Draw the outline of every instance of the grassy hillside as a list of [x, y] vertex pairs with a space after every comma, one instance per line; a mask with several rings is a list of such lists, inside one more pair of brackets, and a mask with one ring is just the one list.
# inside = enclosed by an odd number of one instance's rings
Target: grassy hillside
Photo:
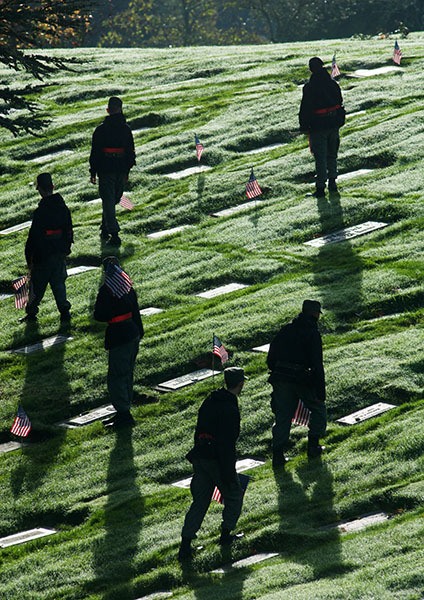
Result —
[[[43, 136], [14, 138], [0, 131], [0, 230], [30, 220], [38, 199], [33, 183], [38, 172], [49, 170], [72, 211], [76, 241], [68, 265], [100, 265], [103, 251], [98, 237], [102, 206], [87, 203], [99, 195], [88, 179], [88, 157], [92, 130], [104, 117], [108, 95], [120, 95], [137, 144], [137, 166], [132, 170], [129, 188], [135, 208], [130, 212], [118, 209], [123, 241], [119, 257], [135, 283], [142, 307], [159, 306], [164, 312], [144, 319], [146, 333], [136, 367], [136, 425], [132, 433], [109, 433], [99, 422], [73, 431], [58, 428], [55, 423], [108, 402], [105, 375], [108, 362], [103, 347], [104, 327], [92, 320], [93, 304], [101, 278], [100, 268], [67, 279], [73, 317], [69, 342], [29, 356], [11, 354], [7, 351], [58, 333], [59, 317], [50, 290], [41, 304], [38, 325], [21, 326], [12, 299], [1, 300], [0, 441], [6, 442], [18, 403], [23, 405], [35, 426], [28, 447], [0, 456], [0, 538], [35, 526], [55, 527], [57, 535], [0, 551], [0, 599], [131, 600], [166, 589], [175, 597], [200, 600], [309, 599], [421, 599], [423, 595], [423, 346], [423, 252], [424, 34], [415, 34], [402, 41], [402, 69], [383, 75], [354, 79], [353, 71], [390, 65], [394, 40], [357, 40], [250, 47], [149, 50], [75, 50], [83, 62], [74, 72], [63, 72], [51, 78], [35, 98], [52, 121]], [[191, 473], [184, 456], [190, 447], [198, 405], [223, 375], [163, 396], [153, 389], [160, 382], [210, 364], [213, 332], [233, 354], [230, 364], [244, 366], [250, 378], [241, 398], [242, 426], [239, 455], [264, 459], [265, 465], [253, 471], [239, 527], [247, 535], [225, 555], [217, 544], [220, 507], [211, 507], [197, 541], [205, 548], [196, 555], [192, 569], [181, 569], [176, 556], [182, 522], [190, 501], [189, 491], [169, 486], [172, 482]], [[273, 473], [270, 462], [272, 417], [265, 356], [250, 349], [270, 341], [280, 325], [298, 314], [303, 298], [319, 298], [325, 311], [321, 322], [328, 387], [329, 430], [322, 464], [307, 463], [305, 429], [295, 428], [286, 473]], [[342, 132], [339, 173], [372, 168], [370, 173], [340, 182], [340, 197], [318, 202], [306, 194], [313, 189], [313, 161], [304, 138], [297, 131], [297, 114], [309, 57], [318, 54], [329, 63], [335, 49], [343, 75], [340, 82], [349, 116]], [[26, 230], [0, 237], [1, 269], [0, 293], [9, 293], [11, 280], [23, 273]], [[388, 226], [371, 234], [316, 249], [303, 242], [367, 221], [384, 221]], [[252, 165], [264, 193], [257, 207], [230, 217], [213, 218], [210, 213], [246, 202], [244, 189]], [[393, 403], [397, 408], [362, 424], [342, 428], [335, 419], [379, 401]], [[375, 511], [387, 511], [391, 519], [354, 534], [324, 527]], [[255, 566], [220, 575], [210, 573], [211, 569], [258, 552], [279, 552], [277, 557]], [[201, 161], [210, 170], [176, 181], [165, 175], [198, 165], [193, 142], [195, 131], [206, 148]], [[243, 290], [209, 300], [196, 297], [197, 293], [232, 282], [248, 284]], [[192, 226], [170, 237], [151, 239], [146, 234], [181, 225]], [[18, 76], [2, 69], [2, 80], [13, 83]], [[34, 159], [65, 150], [69, 151], [37, 163]]]

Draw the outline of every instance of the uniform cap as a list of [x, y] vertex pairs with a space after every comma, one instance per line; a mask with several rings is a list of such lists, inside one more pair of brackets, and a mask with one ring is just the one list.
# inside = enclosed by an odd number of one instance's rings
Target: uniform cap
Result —
[[313, 314], [322, 313], [320, 301], [310, 300], [304, 300], [302, 307], [302, 312], [309, 315]]
[[224, 378], [226, 386], [229, 389], [235, 388], [238, 384], [247, 379], [244, 373], [244, 369], [237, 367], [229, 367], [224, 370]]
[[314, 57], [309, 60], [309, 68], [312, 73], [317, 73], [324, 65], [323, 61], [318, 57]]
[[41, 188], [43, 190], [49, 190], [53, 188], [53, 184], [51, 174], [47, 172], [43, 173], [42, 173], [37, 176], [37, 189]]

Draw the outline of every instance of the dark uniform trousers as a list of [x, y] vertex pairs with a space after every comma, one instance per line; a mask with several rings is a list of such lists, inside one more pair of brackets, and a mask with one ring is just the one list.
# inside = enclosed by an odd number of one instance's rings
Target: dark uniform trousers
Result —
[[300, 398], [303, 403], [311, 412], [309, 426], [309, 433], [314, 436], [321, 437], [325, 435], [327, 423], [327, 414], [325, 402], [321, 402], [316, 399], [316, 395], [313, 389], [308, 385], [297, 383], [277, 381], [273, 383], [273, 389], [271, 397], [271, 408], [275, 415], [275, 422], [272, 429], [273, 443], [273, 448], [278, 449], [287, 445], [289, 438], [291, 426], [291, 422], [294, 415]]
[[186, 538], [193, 539], [200, 528], [207, 511], [210, 504], [215, 486], [219, 489], [222, 495], [224, 503], [224, 507], [222, 515], [222, 526], [224, 529], [233, 530], [236, 525], [242, 509], [243, 499], [243, 493], [237, 473], [233, 481], [227, 483], [222, 480], [219, 464], [217, 460], [211, 459], [193, 459], [193, 465], [194, 473], [191, 483], [192, 503], [186, 515], [182, 531], [182, 536]]
[[316, 188], [324, 188], [327, 179], [337, 179], [337, 157], [340, 143], [339, 128], [310, 131], [310, 140], [311, 150], [314, 156], [316, 171]]
[[99, 193], [102, 200], [102, 206], [103, 212], [101, 228], [103, 232], [111, 234], [117, 234], [120, 230], [118, 222], [116, 218], [116, 204], [118, 204], [122, 196], [126, 177], [125, 173], [119, 172], [111, 172], [109, 173], [99, 173]]
[[135, 363], [139, 348], [140, 336], [129, 342], [109, 349], [107, 382], [108, 390], [110, 397], [112, 403], [117, 412], [129, 412], [133, 396], [133, 379]]
[[54, 254], [37, 264], [31, 268], [29, 301], [26, 307], [26, 314], [35, 315], [38, 313], [38, 308], [44, 296], [48, 284], [50, 284], [59, 312], [63, 313], [69, 311], [71, 305], [66, 296], [66, 287], [65, 283], [67, 276], [65, 256], [61, 254]]

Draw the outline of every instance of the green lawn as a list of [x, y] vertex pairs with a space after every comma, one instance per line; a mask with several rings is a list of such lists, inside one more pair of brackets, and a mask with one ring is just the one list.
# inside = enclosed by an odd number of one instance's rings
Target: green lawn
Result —
[[[18, 403], [23, 405], [35, 427], [28, 447], [0, 456], [0, 537], [35, 527], [54, 527], [58, 534], [0, 551], [0, 598], [22, 600], [133, 600], [155, 592], [172, 590], [173, 597], [200, 600], [422, 599], [424, 594], [423, 558], [424, 443], [423, 360], [423, 254], [424, 34], [415, 33], [402, 40], [402, 69], [370, 78], [352, 78], [354, 70], [390, 65], [394, 40], [336, 40], [285, 45], [149, 50], [84, 49], [72, 51], [83, 61], [74, 72], [57, 73], [34, 98], [52, 121], [42, 137], [0, 135], [0, 230], [29, 220], [38, 200], [33, 183], [38, 172], [49, 170], [72, 211], [76, 239], [68, 266], [101, 265], [102, 251], [98, 234], [102, 206], [86, 204], [99, 194], [89, 182], [88, 159], [92, 130], [102, 120], [109, 95], [120, 95], [135, 135], [137, 159], [129, 184], [134, 211], [118, 210], [122, 233], [121, 261], [133, 280], [142, 307], [159, 306], [164, 312], [144, 319], [146, 333], [136, 367], [136, 389], [141, 399], [133, 410], [137, 425], [132, 433], [109, 433], [99, 422], [72, 431], [56, 427], [57, 422], [109, 402], [106, 390], [107, 357], [103, 347], [104, 326], [93, 321], [92, 310], [101, 277], [100, 269], [68, 278], [68, 292], [72, 307], [71, 341], [27, 357], [6, 352], [59, 333], [59, 317], [50, 290], [42, 302], [37, 326], [21, 326], [12, 299], [1, 300], [0, 369], [0, 442], [7, 442]], [[252, 471], [239, 528], [245, 532], [243, 541], [224, 554], [217, 543], [221, 507], [212, 506], [196, 541], [204, 548], [196, 554], [192, 569], [181, 568], [176, 559], [181, 527], [191, 494], [169, 484], [190, 474], [190, 464], [183, 458], [190, 446], [198, 407], [208, 391], [221, 384], [222, 375], [166, 395], [153, 390], [162, 381], [210, 365], [213, 332], [233, 354], [230, 364], [244, 366], [250, 378], [241, 398], [242, 428], [238, 454], [265, 460], [265, 465]], [[305, 429], [294, 428], [286, 473], [274, 473], [270, 465], [272, 417], [265, 356], [250, 350], [271, 340], [281, 324], [296, 316], [305, 297], [321, 300], [324, 310], [321, 326], [328, 386], [329, 430], [322, 464], [307, 462]], [[298, 133], [297, 115], [309, 57], [319, 54], [328, 64], [336, 48], [342, 89], [349, 117], [342, 133], [339, 166], [340, 174], [371, 168], [370, 173], [340, 182], [340, 200], [318, 201], [312, 198], [314, 165], [305, 138]], [[23, 273], [26, 230], [0, 237], [1, 272], [0, 293], [10, 293], [10, 281]], [[320, 248], [306, 246], [305, 241], [368, 221], [387, 222], [387, 226], [373, 233]], [[230, 217], [214, 218], [211, 213], [246, 202], [245, 189], [252, 165], [264, 193], [256, 207]], [[335, 419], [377, 402], [390, 402], [395, 408], [381, 416], [348, 428], [337, 424]], [[357, 533], [343, 533], [325, 526], [384, 510], [391, 518]], [[258, 565], [218, 575], [210, 570], [258, 552], [275, 552], [279, 555]], [[201, 162], [211, 170], [174, 181], [165, 175], [197, 165], [194, 132], [206, 147]], [[235, 281], [248, 287], [216, 299], [200, 299], [195, 294]], [[183, 225], [192, 226], [173, 236], [150, 240], [146, 234]], [[27, 83], [30, 77], [0, 69], [2, 82]], [[73, 151], [36, 164], [32, 159], [63, 150]], [[283, 145], [252, 154], [246, 152], [279, 143]]]

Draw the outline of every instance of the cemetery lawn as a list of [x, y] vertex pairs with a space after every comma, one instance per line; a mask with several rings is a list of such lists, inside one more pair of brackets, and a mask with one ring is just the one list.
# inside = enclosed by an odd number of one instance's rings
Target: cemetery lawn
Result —
[[[98, 239], [102, 205], [88, 203], [98, 197], [98, 189], [89, 183], [88, 160], [92, 130], [103, 120], [108, 96], [120, 95], [136, 141], [137, 165], [131, 172], [128, 193], [135, 206], [131, 212], [117, 207], [123, 243], [118, 253], [137, 290], [141, 308], [158, 307], [164, 312], [143, 318], [146, 332], [135, 369], [134, 431], [108, 432], [100, 422], [69, 430], [57, 423], [109, 403], [106, 391], [107, 356], [103, 348], [104, 327], [91, 317], [102, 274], [100, 268], [69, 277], [67, 284], [73, 317], [70, 329], [60, 331], [58, 314], [49, 289], [41, 305], [37, 324], [23, 326], [11, 298], [1, 300], [0, 361], [0, 443], [6, 443], [19, 402], [34, 424], [28, 445], [0, 456], [0, 538], [37, 527], [55, 528], [57, 534], [0, 550], [0, 598], [22, 600], [131, 600], [164, 591], [186, 600], [422, 599], [424, 552], [423, 249], [424, 33], [415, 33], [402, 40], [402, 68], [367, 78], [353, 77], [355, 70], [390, 66], [394, 39], [336, 40], [285, 45], [144, 50], [83, 49], [73, 51], [82, 63], [47, 80], [34, 98], [51, 121], [43, 136], [14, 138], [1, 130], [0, 185], [0, 230], [29, 221], [38, 201], [33, 183], [37, 174], [48, 169], [72, 212], [76, 238], [68, 266], [100, 266], [105, 252]], [[190, 449], [197, 410], [205, 395], [222, 384], [222, 374], [166, 395], [155, 390], [157, 384], [211, 365], [212, 334], [217, 334], [231, 354], [230, 365], [244, 366], [249, 378], [240, 400], [242, 423], [238, 457], [264, 460], [264, 465], [248, 472], [251, 478], [238, 528], [246, 536], [227, 552], [217, 545], [221, 508], [213, 503], [199, 533], [193, 567], [181, 567], [176, 558], [183, 518], [190, 502], [190, 491], [170, 485], [192, 473], [184, 454]], [[286, 472], [273, 472], [270, 461], [272, 417], [265, 354], [252, 352], [253, 347], [269, 343], [282, 324], [297, 316], [304, 298], [320, 299], [324, 312], [321, 322], [328, 393], [329, 426], [323, 461], [307, 462], [305, 428], [293, 428]], [[341, 132], [340, 175], [370, 169], [340, 181], [340, 198], [312, 199], [314, 166], [306, 138], [298, 133], [297, 115], [309, 57], [319, 54], [328, 65], [336, 48], [348, 118]], [[25, 273], [24, 246], [28, 229], [0, 236], [1, 294], [10, 293], [10, 281]], [[364, 235], [315, 248], [304, 242], [367, 222], [383, 222], [387, 226]], [[211, 217], [212, 213], [247, 202], [244, 189], [252, 167], [264, 192], [256, 206], [228, 217]], [[349, 427], [335, 420], [380, 401], [394, 405], [389, 412]], [[61, 333], [72, 336], [67, 342], [26, 356], [7, 352]], [[378, 512], [389, 518], [361, 530], [347, 532], [330, 526]], [[254, 554], [270, 552], [276, 557], [219, 575], [211, 570]], [[211, 169], [179, 180], [165, 176], [197, 165], [194, 132], [205, 147], [201, 163]], [[235, 282], [248, 287], [209, 300], [195, 294]], [[30, 78], [1, 69], [2, 81], [24, 86]], [[191, 227], [158, 240], [147, 234], [184, 225]]]

